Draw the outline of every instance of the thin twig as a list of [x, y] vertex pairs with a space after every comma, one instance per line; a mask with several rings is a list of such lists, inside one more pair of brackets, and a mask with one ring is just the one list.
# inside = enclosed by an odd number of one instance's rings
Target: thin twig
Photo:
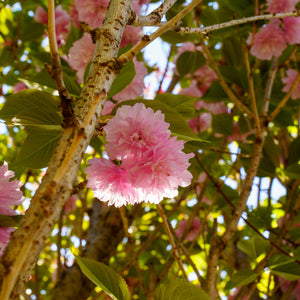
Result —
[[161, 5], [147, 16], [136, 15], [136, 16], [134, 20], [130, 25], [139, 26], [151, 26], [159, 24], [163, 16], [173, 5], [177, 0], [164, 0]]
[[133, 47], [128, 51], [120, 56], [118, 60], [123, 65], [125, 65], [128, 61], [132, 60], [134, 56], [135, 56], [144, 48], [154, 40], [159, 37], [163, 34], [171, 29], [176, 27], [177, 23], [186, 15], [198, 5], [203, 1], [201, 0], [195, 0], [185, 7], [176, 15], [169, 21], [165, 23], [162, 27], [158, 28], [155, 32], [148, 36], [149, 35], [144, 35], [140, 42], [139, 42]]
[[45, 65], [47, 71], [49, 72], [55, 83], [61, 100], [62, 113], [64, 118], [63, 125], [64, 127], [75, 126], [76, 123], [72, 106], [72, 99], [69, 94], [65, 86], [63, 77], [63, 73], [59, 54], [58, 49], [56, 36], [55, 25], [55, 9], [54, 0], [48, 0], [48, 33], [49, 43], [51, 58], [51, 62], [52, 66]]
[[242, 24], [259, 21], [260, 20], [268, 20], [276, 18], [280, 19], [285, 17], [292, 16], [296, 17], [300, 15], [298, 11], [293, 11], [295, 12], [282, 13], [274, 14], [270, 14], [255, 16], [240, 19], [213, 25], [211, 26], [194, 28], [186, 27], [182, 27], [178, 28], [177, 32], [184, 33], [199, 33], [206, 34], [212, 31], [213, 31]]
[[257, 108], [256, 101], [255, 91], [254, 87], [253, 78], [253, 74], [252, 74], [249, 62], [248, 51], [247, 46], [246, 48], [245, 44], [242, 44], [242, 48], [244, 55], [244, 59], [246, 67], [248, 80], [249, 85], [249, 89], [251, 102], [252, 112], [253, 110], [254, 116], [255, 126], [257, 130], [257, 134], [259, 135], [261, 134], [261, 130], [260, 121]]
[[173, 255], [186, 281], [188, 281], [187, 275], [184, 269], [183, 263], [182, 262], [180, 258], [177, 246], [176, 246], [170, 229], [166, 216], [162, 207], [160, 204], [157, 204], [157, 209], [162, 219], [164, 228], [167, 235], [169, 239], [172, 249]]

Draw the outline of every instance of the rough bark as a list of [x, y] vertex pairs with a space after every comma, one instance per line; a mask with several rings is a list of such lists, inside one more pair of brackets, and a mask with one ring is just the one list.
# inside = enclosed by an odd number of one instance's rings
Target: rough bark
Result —
[[[119, 209], [112, 206], [108, 206], [101, 204], [99, 200], [94, 200], [92, 207], [92, 212], [90, 216], [90, 226], [87, 240], [87, 244], [81, 256], [104, 262], [108, 262], [109, 258], [114, 255], [118, 245], [125, 236]], [[74, 265], [66, 268], [58, 279], [55, 287], [52, 293], [52, 300], [58, 299], [62, 300], [85, 299], [89, 297], [94, 289], [95, 285], [83, 275], [76, 263]], [[136, 206], [128, 216], [128, 221], [130, 225], [138, 208]]]

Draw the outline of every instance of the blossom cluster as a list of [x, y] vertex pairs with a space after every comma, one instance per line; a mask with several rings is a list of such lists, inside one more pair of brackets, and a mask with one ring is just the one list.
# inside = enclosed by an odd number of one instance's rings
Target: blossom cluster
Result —
[[128, 204], [134, 204], [143, 202], [152, 203], [158, 203], [165, 197], [171, 198], [177, 196], [179, 186], [185, 187], [190, 184], [192, 177], [191, 173], [187, 169], [189, 166], [189, 159], [193, 157], [193, 154], [186, 154], [182, 152], [184, 145], [183, 141], [171, 136], [171, 132], [168, 128], [169, 124], [165, 122], [163, 114], [159, 111], [154, 112], [151, 108], [146, 108], [144, 104], [138, 103], [133, 106], [124, 105], [118, 109], [114, 118], [110, 120], [104, 128], [106, 135], [107, 144], [105, 148], [110, 159], [100, 158], [94, 158], [88, 161], [90, 165], [84, 170], [89, 173], [87, 186], [93, 190], [96, 197], [103, 201], [107, 201], [109, 205], [113, 205], [117, 207]]
[[[262, 60], [269, 60], [273, 57], [279, 57], [287, 46], [288, 43], [292, 45], [300, 43], [300, 17], [284, 17], [282, 23], [279, 19], [274, 19], [269, 23], [260, 29], [253, 37], [251, 32], [247, 40], [247, 44], [252, 44], [250, 52], [253, 55]], [[300, 0], [288, 0], [284, 1], [280, 0], [267, 0], [267, 11], [271, 13], [280, 13], [291, 12], [295, 10], [295, 4]], [[281, 27], [283, 21], [283, 29]]]
[[[23, 195], [20, 189], [22, 183], [16, 179], [12, 180], [10, 179], [14, 177], [14, 172], [9, 170], [6, 162], [0, 167], [0, 214], [10, 216], [16, 215], [16, 212], [9, 206], [15, 205], [20, 205], [23, 201]], [[0, 256], [8, 243], [10, 235], [15, 229], [11, 227], [0, 227]]]

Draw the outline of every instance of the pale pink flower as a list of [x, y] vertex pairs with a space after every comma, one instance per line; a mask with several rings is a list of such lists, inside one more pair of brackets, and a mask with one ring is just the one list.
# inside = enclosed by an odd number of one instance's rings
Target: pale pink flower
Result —
[[267, 0], [267, 11], [269, 11], [271, 13], [278, 13], [291, 12], [295, 10], [295, 7], [296, 3], [300, 0]]
[[82, 38], [75, 42], [69, 51], [69, 63], [72, 68], [77, 71], [76, 73], [79, 81], [82, 82], [83, 80], [84, 75], [86, 67], [93, 57], [95, 46], [92, 41], [91, 36], [87, 33], [85, 33]]
[[[62, 9], [60, 5], [56, 7], [55, 12], [55, 25], [57, 40], [58, 46], [63, 46], [70, 32], [71, 27], [70, 22], [70, 17], [66, 11]], [[48, 15], [46, 11], [43, 8], [39, 6], [36, 10], [34, 18], [37, 22], [44, 24], [48, 24]]]
[[[290, 90], [298, 75], [298, 73], [296, 70], [292, 69], [288, 69], [286, 72], [287, 76], [288, 77], [282, 78], [282, 81], [285, 85], [282, 91], [287, 92]], [[298, 99], [300, 98], [300, 83], [299, 81], [295, 89], [292, 93], [291, 97], [293, 100]]]
[[227, 137], [227, 139], [230, 143], [234, 141], [245, 142], [247, 141], [247, 137], [253, 133], [253, 131], [249, 131], [245, 133], [240, 133], [239, 130], [238, 125], [235, 121], [234, 123], [234, 133], [231, 135]]
[[[279, 276], [278, 278], [280, 286], [280, 288], [284, 293], [287, 292], [287, 291], [289, 287], [292, 283], [291, 281]], [[293, 299], [300, 300], [300, 279], [298, 279], [296, 284], [291, 294], [291, 296]]]
[[198, 83], [198, 86], [203, 94], [208, 90], [211, 85], [217, 78], [217, 76], [215, 72], [209, 67], [205, 65], [196, 71], [195, 72], [193, 76], [195, 77]]
[[186, 187], [190, 184], [192, 177], [191, 173], [186, 169], [190, 166], [189, 159], [195, 155], [193, 154], [186, 154], [183, 152], [184, 144], [182, 140], [176, 140], [176, 137], [173, 137], [168, 140], [160, 143], [146, 151], [140, 160], [128, 170], [129, 177], [133, 184], [144, 196], [144, 201], [151, 203], [158, 203], [165, 197], [171, 198], [178, 195], [178, 186]]
[[199, 110], [203, 108], [207, 110], [211, 113], [215, 115], [223, 113], [228, 113], [228, 110], [226, 105], [222, 102], [217, 102], [207, 103], [204, 101], [198, 101], [196, 102], [195, 103], [195, 107], [198, 111]]
[[102, 158], [94, 158], [88, 161], [89, 165], [85, 170], [85, 172], [89, 173], [87, 186], [93, 190], [95, 197], [102, 201], [108, 202], [108, 205], [113, 205], [117, 207], [129, 204], [134, 204], [142, 201], [137, 190], [133, 188], [131, 183], [128, 179], [128, 171], [121, 168], [113, 163], [109, 160]]
[[127, 25], [125, 28], [121, 42], [120, 46], [121, 48], [126, 46], [131, 43], [134, 45], [139, 41], [142, 35], [142, 31], [141, 28], [133, 26]]
[[70, 6], [69, 11], [70, 17], [72, 21], [74, 26], [78, 28], [82, 27], [80, 26], [79, 15], [78, 11], [74, 3]]
[[111, 114], [113, 109], [115, 105], [114, 103], [108, 100], [106, 101], [105, 102], [103, 106], [103, 110], [102, 108], [101, 114], [102, 116], [109, 115]]
[[79, 198], [78, 199], [78, 195], [74, 194], [70, 197], [69, 197], [65, 204], [65, 207], [64, 208], [66, 213], [68, 214], [68, 213], [76, 208], [76, 202]]
[[139, 96], [143, 94], [144, 84], [144, 78], [147, 74], [147, 70], [143, 63], [138, 61], [134, 58], [133, 60], [135, 68], [136, 75], [135, 76], [131, 83], [113, 97], [115, 100], [120, 101], [132, 99], [136, 99]]
[[87, 23], [94, 28], [99, 27], [101, 26], [105, 18], [109, 1], [107, 0], [74, 0], [74, 3], [76, 8], [78, 12], [78, 17], [79, 21], [82, 21]]
[[14, 84], [13, 91], [13, 93], [16, 93], [22, 90], [27, 89], [29, 88], [22, 82], [18, 82], [15, 86]]
[[8, 244], [11, 233], [14, 231], [14, 228], [8, 227], [0, 227], [0, 256], [1, 256], [4, 250]]
[[285, 36], [286, 41], [290, 44], [299, 44], [300, 42], [300, 18], [298, 17], [287, 17], [283, 19], [284, 24], [284, 28], [283, 28]]
[[[201, 223], [199, 219], [198, 218], [194, 218], [187, 234], [185, 238], [186, 241], [192, 241], [196, 239], [200, 231], [201, 225]], [[176, 230], [176, 234], [180, 240], [182, 236], [188, 223], [188, 220], [181, 220], [178, 225], [178, 229]]]
[[104, 128], [106, 135], [107, 144], [106, 146], [106, 150], [111, 159], [123, 159], [126, 155], [131, 154], [137, 157], [141, 157], [144, 152], [160, 142], [166, 141], [170, 136], [170, 131], [168, 130], [169, 124], [164, 121], [164, 115], [159, 111], [154, 112], [151, 108], [146, 108], [144, 104], [138, 103], [133, 106], [124, 105], [118, 109], [114, 118], [110, 120]]
[[16, 179], [12, 180], [10, 179], [14, 177], [14, 172], [9, 170], [8, 171], [8, 166], [6, 162], [4, 162], [4, 163], [0, 168], [0, 214], [11, 215], [15, 215], [14, 209], [13, 211], [10, 207], [10, 206], [14, 205], [18, 205], [22, 203], [23, 201], [23, 195], [21, 190], [20, 192], [20, 188], [22, 184], [19, 180]]
[[[17, 205], [21, 204], [24, 200], [22, 190], [21, 192], [20, 188], [22, 184], [18, 179], [11, 180], [14, 176], [14, 172], [9, 170], [8, 171], [8, 166], [6, 162], [0, 167], [0, 214], [13, 216], [17, 213], [9, 206]], [[0, 230], [0, 256], [8, 243], [10, 234], [14, 230], [13, 228], [1, 227]]]
[[188, 123], [191, 129], [197, 134], [206, 130], [211, 127], [211, 125], [212, 117], [210, 113], [201, 113], [194, 118], [190, 120], [188, 120]]
[[[286, 47], [286, 42], [284, 33], [279, 26], [279, 22], [272, 22], [261, 28], [259, 32], [254, 35], [253, 44], [250, 51], [251, 54], [262, 60], [269, 60], [273, 57], [279, 57], [282, 53]], [[250, 44], [252, 37], [251, 32], [247, 40], [247, 43]]]
[[187, 95], [188, 96], [200, 98], [203, 94], [200, 89], [199, 90], [198, 84], [196, 79], [192, 79], [189, 87], [180, 90], [179, 94]]

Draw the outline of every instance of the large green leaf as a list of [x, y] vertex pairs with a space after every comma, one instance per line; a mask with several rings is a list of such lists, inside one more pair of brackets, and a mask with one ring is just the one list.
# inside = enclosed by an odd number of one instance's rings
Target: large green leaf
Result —
[[219, 133], [226, 135], [232, 135], [234, 130], [232, 117], [228, 114], [224, 113], [225, 114], [213, 115], [212, 124], [213, 131]]
[[250, 258], [255, 259], [258, 257], [267, 250], [269, 246], [269, 242], [264, 239], [263, 238], [258, 236], [253, 236], [255, 237], [252, 237], [247, 240], [241, 240], [237, 243], [237, 247], [242, 251], [247, 254]]
[[206, 293], [200, 288], [190, 283], [182, 281], [177, 280], [173, 279], [175, 280], [169, 280], [166, 282], [159, 285], [155, 292], [155, 300], [180, 300], [184, 299], [189, 300], [208, 300], [210, 299]]
[[15, 166], [21, 166], [31, 168], [37, 168], [37, 169], [41, 168], [46, 167], [53, 153], [58, 141], [61, 130], [47, 130], [35, 127], [35, 128], [28, 128], [28, 134], [27, 138], [26, 138], [14, 165]]
[[300, 164], [296, 163], [298, 164], [293, 164], [287, 167], [284, 171], [284, 173], [288, 176], [293, 179], [300, 179]]
[[183, 77], [187, 74], [192, 74], [197, 70], [203, 66], [205, 62], [205, 58], [203, 54], [199, 51], [192, 52], [188, 51], [186, 51], [180, 55], [176, 62], [176, 67], [180, 76], [181, 77]]
[[281, 254], [279, 254], [271, 259], [269, 263], [269, 267], [271, 272], [276, 275], [281, 276], [288, 280], [292, 281], [297, 279], [300, 278], [300, 269], [299, 264], [294, 261], [295, 260], [294, 258], [290, 258], [285, 255]]
[[223, 101], [228, 100], [228, 96], [225, 92], [223, 88], [221, 86], [219, 82], [215, 81], [216, 82], [213, 82], [208, 91], [201, 99], [208, 103], [215, 102]]
[[110, 267], [100, 262], [88, 258], [76, 257], [77, 261], [80, 268], [84, 275], [88, 277], [90, 280], [103, 289], [112, 299], [117, 300], [130, 300], [130, 294], [127, 286], [123, 278], [118, 274]]
[[247, 269], [242, 269], [233, 274], [233, 275], [231, 279], [232, 287], [238, 287], [249, 284], [255, 280], [259, 274], [256, 273], [251, 270]]
[[60, 126], [62, 122], [62, 117], [59, 111], [59, 102], [58, 98], [48, 93], [36, 90], [23, 90], [19, 92], [10, 96], [0, 112], [0, 118], [6, 121], [7, 124], [12, 125], [18, 125], [33, 126], [42, 127], [46, 129], [54, 129], [59, 130]]
[[110, 98], [122, 90], [128, 85], [129, 85], [134, 78], [136, 74], [134, 64], [132, 61], [130, 61], [122, 68], [119, 74], [115, 79], [112, 85], [108, 95], [108, 98]]
[[173, 108], [186, 119], [191, 119], [194, 117], [195, 113], [194, 103], [199, 99], [194, 97], [183, 95], [177, 95], [169, 93], [164, 93], [162, 94], [158, 94], [155, 98], [155, 100], [162, 102]]
[[161, 101], [153, 100], [127, 100], [129, 101], [124, 101], [117, 104], [114, 108], [112, 114], [115, 114], [118, 108], [119, 108], [123, 105], [128, 105], [132, 106], [137, 103], [143, 103], [146, 107], [150, 107], [155, 111], [160, 110], [165, 116], [165, 121], [170, 124], [170, 128], [172, 135], [177, 137], [186, 141], [197, 141], [204, 144], [208, 142], [201, 139], [191, 130], [186, 121], [176, 110], [166, 104], [162, 103]]

